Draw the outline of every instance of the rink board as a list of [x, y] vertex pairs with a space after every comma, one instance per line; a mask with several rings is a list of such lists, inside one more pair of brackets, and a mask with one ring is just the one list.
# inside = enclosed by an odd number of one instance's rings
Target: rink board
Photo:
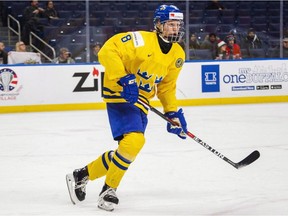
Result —
[[[49, 64], [41, 65], [5, 65], [0, 67], [0, 113], [19, 112], [48, 111], [102, 109], [106, 107], [102, 99], [102, 85], [104, 73], [104, 67], [98, 64], [53, 65]], [[180, 106], [252, 103], [283, 102], [288, 102], [288, 77], [287, 60], [279, 60], [235, 61], [209, 61], [185, 62], [177, 83], [177, 96]], [[156, 106], [160, 105], [156, 96], [152, 103]]]

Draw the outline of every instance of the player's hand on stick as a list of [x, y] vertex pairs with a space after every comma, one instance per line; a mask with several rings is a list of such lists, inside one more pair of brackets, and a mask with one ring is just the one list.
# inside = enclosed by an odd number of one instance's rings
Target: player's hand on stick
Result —
[[167, 130], [169, 133], [173, 133], [177, 135], [182, 139], [186, 139], [187, 127], [187, 125], [182, 108], [177, 111], [179, 112], [171, 112], [165, 113], [166, 118], [167, 117], [175, 123], [173, 124], [169, 122], [167, 124]]
[[123, 91], [120, 93], [123, 98], [128, 102], [133, 104], [138, 101], [139, 90], [137, 85], [136, 78], [134, 74], [129, 74], [125, 76], [121, 78], [120, 77], [119, 84], [123, 87]]

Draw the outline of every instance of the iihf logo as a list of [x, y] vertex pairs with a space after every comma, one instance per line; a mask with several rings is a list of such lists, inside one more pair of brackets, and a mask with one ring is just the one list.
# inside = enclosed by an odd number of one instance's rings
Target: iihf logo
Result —
[[11, 91], [17, 86], [18, 80], [17, 74], [12, 70], [8, 68], [4, 68], [0, 70], [0, 91], [7, 92]]

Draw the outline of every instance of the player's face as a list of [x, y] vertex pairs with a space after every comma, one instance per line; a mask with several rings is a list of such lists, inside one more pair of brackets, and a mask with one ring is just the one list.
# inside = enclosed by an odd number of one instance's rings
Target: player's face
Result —
[[178, 35], [179, 31], [180, 27], [181, 29], [181, 25], [180, 21], [174, 20], [170, 20], [166, 22], [163, 27], [163, 36], [166, 37], [173, 35]]

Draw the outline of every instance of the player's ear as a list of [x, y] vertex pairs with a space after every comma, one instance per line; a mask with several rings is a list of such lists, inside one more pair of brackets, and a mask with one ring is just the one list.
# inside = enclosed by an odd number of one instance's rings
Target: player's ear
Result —
[[163, 32], [163, 26], [160, 21], [159, 19], [156, 23], [156, 25], [155, 25], [157, 29], [159, 32]]

